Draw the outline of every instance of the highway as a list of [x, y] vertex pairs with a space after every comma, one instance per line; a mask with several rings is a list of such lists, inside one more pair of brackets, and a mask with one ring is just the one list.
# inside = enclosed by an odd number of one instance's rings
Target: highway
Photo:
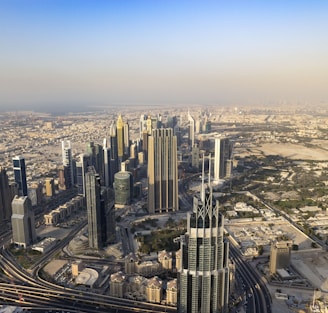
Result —
[[27, 273], [22, 269], [13, 261], [5, 250], [2, 250], [0, 256], [0, 266], [5, 275], [9, 278], [11, 282], [6, 282], [0, 283], [0, 303], [23, 306], [57, 308], [63, 310], [74, 310], [78, 309], [82, 312], [114, 312], [118, 313], [133, 312], [165, 312], [172, 313], [176, 312], [176, 308], [167, 306], [112, 297], [107, 295], [98, 294], [91, 292], [78, 290], [67, 288], [53, 284], [40, 278], [34, 278]]
[[243, 282], [243, 286], [245, 290], [245, 308], [247, 313], [271, 313], [271, 297], [267, 288], [265, 284], [261, 278], [252, 266], [248, 262], [244, 260], [238, 248], [236, 248], [231, 242], [230, 247], [230, 256], [231, 260], [235, 263], [236, 269], [236, 274], [240, 276]]

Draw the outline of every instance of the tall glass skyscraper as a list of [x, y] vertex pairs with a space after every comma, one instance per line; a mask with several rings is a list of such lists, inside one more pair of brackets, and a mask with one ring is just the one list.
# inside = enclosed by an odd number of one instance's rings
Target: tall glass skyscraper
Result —
[[185, 235], [181, 237], [181, 267], [179, 271], [179, 313], [197, 313], [201, 312], [214, 313], [224, 313], [228, 312], [229, 287], [229, 245], [224, 239], [224, 218], [219, 211], [219, 205], [218, 200], [214, 205], [213, 201], [212, 190], [210, 185], [205, 192], [203, 182], [201, 196], [195, 196], [193, 203], [193, 213], [188, 212], [187, 221], [187, 231]]
[[87, 210], [88, 223], [88, 227], [89, 247], [92, 248], [98, 249], [102, 248], [101, 219], [101, 188], [99, 175], [95, 171], [93, 167], [89, 167], [85, 175], [85, 187]]
[[177, 155], [177, 141], [176, 136], [173, 136], [173, 129], [170, 128], [152, 129], [152, 136], [149, 137], [148, 142], [148, 207], [149, 213], [162, 213], [170, 211], [176, 211], [179, 209], [178, 188], [178, 178]]
[[63, 140], [62, 143], [62, 159], [63, 165], [65, 169], [64, 172], [66, 176], [65, 179], [66, 189], [71, 188], [74, 184], [74, 176], [72, 155], [71, 142], [68, 140]]
[[214, 170], [214, 180], [217, 181], [220, 179], [227, 178], [225, 177], [230, 177], [232, 169], [232, 145], [229, 139], [230, 138], [216, 138], [215, 141], [215, 149]]
[[17, 156], [12, 159], [13, 161], [13, 165], [14, 177], [15, 181], [18, 185], [18, 190], [19, 196], [27, 196], [28, 193], [27, 188], [26, 173], [25, 160], [22, 156]]

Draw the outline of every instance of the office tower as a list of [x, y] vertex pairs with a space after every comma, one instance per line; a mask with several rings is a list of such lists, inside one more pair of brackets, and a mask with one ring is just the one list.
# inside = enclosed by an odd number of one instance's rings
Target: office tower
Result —
[[54, 179], [52, 178], [46, 178], [45, 181], [46, 196], [49, 197], [50, 197], [54, 196], [55, 192], [55, 190]]
[[14, 177], [15, 181], [18, 185], [18, 194], [21, 196], [27, 196], [28, 191], [27, 190], [26, 173], [25, 160], [23, 157], [19, 156], [13, 158], [13, 165]]
[[124, 123], [121, 114], [118, 117], [117, 124], [116, 122], [117, 140], [117, 144], [118, 158], [120, 162], [124, 161]]
[[274, 242], [271, 244], [270, 255], [270, 275], [274, 275], [278, 269], [284, 269], [289, 267], [290, 265], [291, 255], [292, 241], [282, 241], [278, 242]]
[[140, 118], [139, 127], [139, 135], [140, 139], [142, 139], [142, 135], [144, 131], [147, 131], [147, 116], [148, 115], [142, 114]]
[[176, 128], [177, 122], [177, 117], [175, 116], [168, 116], [167, 118], [167, 122], [166, 127], [169, 128], [173, 128], [173, 130], [175, 126]]
[[11, 203], [12, 199], [11, 192], [6, 171], [4, 168], [0, 167], [0, 225], [5, 221], [6, 221], [10, 220], [11, 216]]
[[102, 237], [101, 230], [101, 201], [100, 197], [101, 193], [101, 188], [99, 175], [96, 173], [93, 167], [89, 167], [85, 175], [85, 184], [86, 202], [87, 208], [88, 226], [89, 248], [99, 249], [103, 247]]
[[12, 218], [11, 216], [12, 226], [13, 242], [16, 244], [25, 248], [30, 245], [34, 243], [36, 239], [35, 226], [34, 212], [33, 212], [31, 203], [30, 199], [26, 196], [20, 196], [22, 197], [15, 196], [12, 202]]
[[210, 133], [211, 131], [211, 120], [210, 122], [206, 116], [205, 121], [203, 125], [203, 132], [206, 133]]
[[181, 237], [181, 266], [179, 270], [179, 313], [197, 313], [201, 312], [214, 313], [224, 313], [228, 312], [229, 287], [229, 258], [228, 260], [229, 249], [228, 242], [224, 241], [224, 217], [219, 211], [219, 204], [217, 200], [214, 205], [211, 185], [205, 191], [204, 184], [204, 164], [203, 166], [203, 178], [201, 196], [194, 196], [193, 205], [193, 213], [189, 212], [187, 216], [187, 231], [185, 235]]
[[177, 143], [176, 136], [173, 136], [173, 130], [169, 128], [156, 129], [152, 131], [152, 136], [149, 137], [148, 154], [148, 210], [150, 214], [158, 213], [162, 213], [170, 211], [175, 211], [179, 209], [178, 188], [178, 178], [177, 155]]
[[112, 185], [114, 181], [114, 176], [119, 170], [118, 148], [117, 135], [117, 129], [115, 123], [112, 123], [109, 130], [110, 140], [110, 159], [109, 163], [110, 169], [110, 185]]
[[107, 242], [113, 242], [115, 239], [115, 215], [113, 203], [110, 199], [109, 188], [101, 187], [100, 182], [100, 177], [95, 171], [94, 167], [90, 166], [85, 176], [85, 182], [88, 225], [89, 247], [95, 249], [102, 249]]
[[131, 173], [126, 171], [122, 171], [115, 174], [114, 191], [115, 189], [115, 206], [119, 208], [131, 204], [131, 203], [133, 196], [133, 177]]
[[31, 184], [31, 185], [28, 189], [28, 196], [31, 201], [32, 206], [36, 206], [41, 205], [41, 204], [43, 200], [43, 184], [40, 180], [39, 182], [35, 182]]
[[197, 145], [194, 145], [192, 148], [192, 152], [191, 154], [192, 160], [191, 164], [192, 162], [192, 167], [196, 169], [199, 169], [199, 149]]
[[85, 174], [87, 170], [87, 168], [90, 164], [90, 159], [88, 155], [84, 154], [80, 154], [80, 159], [77, 163], [76, 161], [76, 174], [77, 182], [78, 194], [81, 195], [85, 196]]
[[103, 184], [104, 182], [104, 163], [103, 146], [102, 146], [98, 144], [94, 144], [94, 142], [88, 142], [86, 148], [86, 155], [88, 155], [89, 159], [89, 166], [93, 166], [94, 167], [96, 172], [100, 175], [101, 181]]
[[232, 145], [230, 142], [229, 138], [216, 138], [215, 141], [215, 150], [214, 171], [214, 180], [217, 181], [220, 179], [227, 178], [225, 177], [230, 177], [232, 168]]
[[201, 123], [200, 119], [197, 119], [195, 123], [195, 134], [199, 134], [201, 131]]
[[189, 110], [188, 109], [188, 114], [189, 130], [189, 146], [192, 147], [194, 146], [195, 134], [195, 122], [193, 118], [190, 114]]
[[110, 187], [110, 149], [108, 146], [107, 140], [108, 139], [104, 138], [103, 143], [103, 150], [104, 168], [104, 184], [106, 187]]
[[61, 190], [66, 190], [65, 176], [68, 176], [66, 175], [65, 174], [65, 167], [63, 166], [59, 166], [58, 169], [58, 189]]
[[137, 143], [133, 142], [130, 147], [130, 157], [132, 158], [136, 158], [137, 154]]
[[129, 126], [128, 122], [124, 122], [123, 129], [123, 133], [124, 151], [124, 160], [126, 160], [130, 155], [130, 150], [129, 152], [130, 146], [130, 141], [129, 130]]
[[68, 140], [63, 140], [62, 143], [62, 160], [64, 168], [65, 180], [65, 184], [67, 189], [72, 188], [74, 184], [74, 172], [72, 159], [72, 155], [71, 142]]
[[147, 131], [145, 131], [147, 130], [143, 131], [142, 138], [142, 151], [144, 154], [144, 158], [147, 158], [148, 154], [148, 139], [149, 135]]
[[151, 135], [152, 134], [152, 130], [159, 128], [160, 122], [157, 117], [154, 117], [148, 116], [146, 123], [146, 128], [148, 135]]

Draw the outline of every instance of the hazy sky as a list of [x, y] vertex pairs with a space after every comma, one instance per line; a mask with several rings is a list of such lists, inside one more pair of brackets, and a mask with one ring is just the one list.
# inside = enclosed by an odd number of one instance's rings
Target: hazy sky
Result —
[[276, 0], [267, 1], [233, 0], [218, 1], [146, 0], [89, 1], [77, 0], [0, 0], [0, 108], [49, 108], [59, 106], [70, 108], [85, 105], [155, 104], [242, 104], [275, 102], [280, 100], [307, 101], [311, 103], [328, 102], [328, 1]]

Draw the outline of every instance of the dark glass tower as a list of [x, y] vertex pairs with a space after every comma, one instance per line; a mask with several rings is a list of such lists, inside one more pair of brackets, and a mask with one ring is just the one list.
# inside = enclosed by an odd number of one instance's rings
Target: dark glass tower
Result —
[[18, 192], [20, 196], [27, 196], [28, 192], [27, 190], [26, 173], [25, 160], [23, 157], [19, 156], [13, 158], [13, 163], [14, 177], [15, 181], [18, 185]]
[[1, 225], [3, 221], [10, 220], [11, 216], [11, 200], [12, 200], [10, 188], [8, 180], [8, 177], [4, 168], [0, 167], [0, 225]]
[[87, 209], [88, 225], [89, 248], [99, 249], [103, 246], [102, 242], [101, 225], [101, 188], [99, 175], [95, 171], [93, 167], [89, 167], [87, 172], [85, 175], [85, 188]]
[[169, 211], [176, 211], [179, 209], [178, 188], [177, 148], [177, 143], [176, 136], [173, 136], [173, 131], [170, 127], [166, 129], [162, 128], [152, 130], [152, 136], [149, 137], [148, 146], [148, 207], [149, 213], [163, 213]]

